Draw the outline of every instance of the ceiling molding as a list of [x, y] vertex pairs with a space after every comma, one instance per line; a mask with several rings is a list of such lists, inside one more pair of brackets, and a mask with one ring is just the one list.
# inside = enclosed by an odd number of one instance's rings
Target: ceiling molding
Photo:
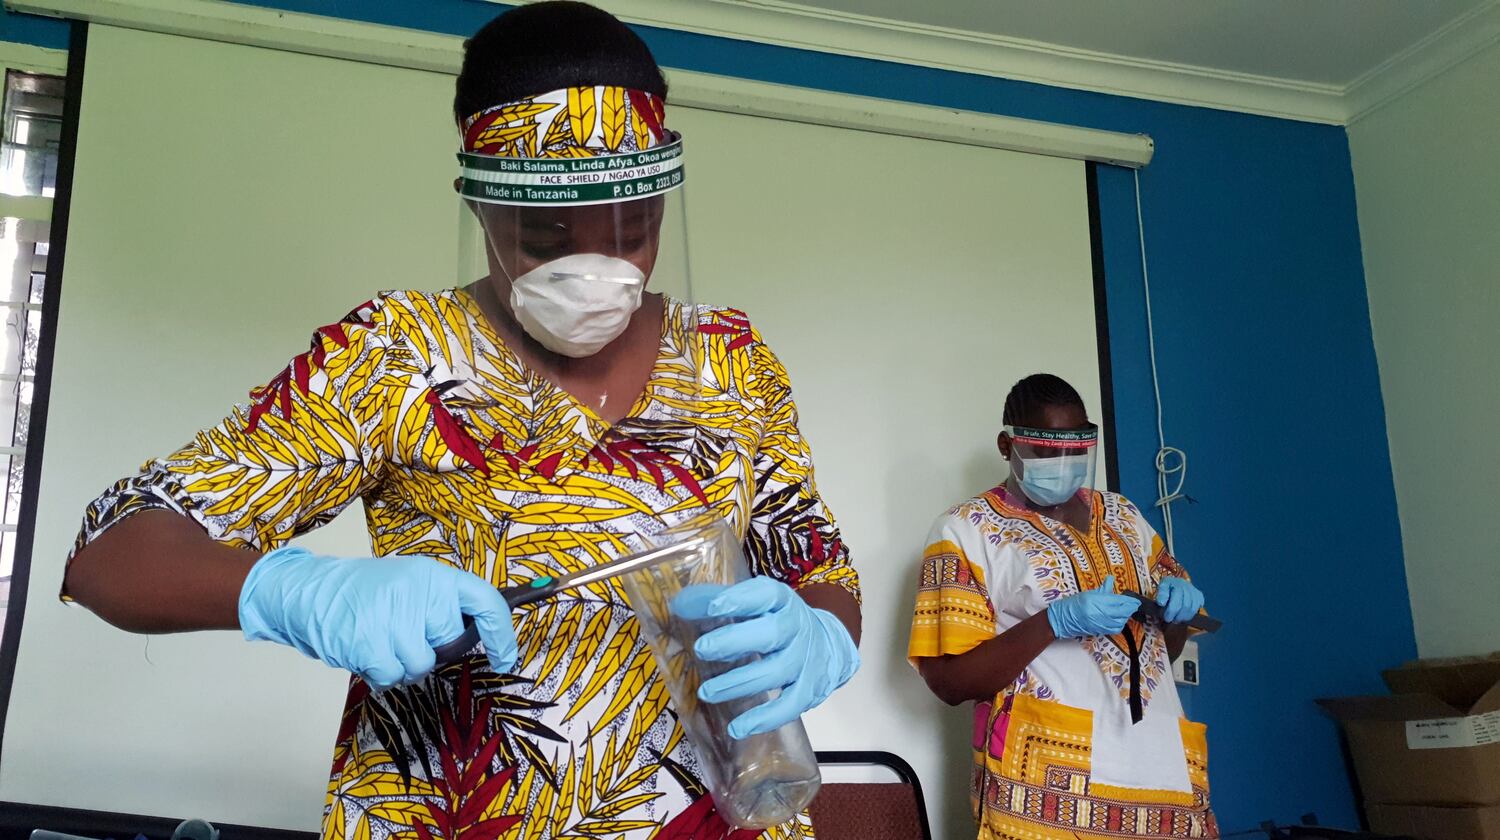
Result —
[[1500, 41], [1500, 0], [1489, 0], [1354, 80], [1345, 88], [1346, 123], [1353, 123]]
[[[1500, 0], [1488, 0], [1347, 85], [1317, 84], [1109, 54], [1038, 42], [830, 11], [777, 0], [594, 0], [620, 17], [635, 24], [1124, 96], [1342, 126], [1359, 119], [1500, 40]], [[461, 40], [455, 36], [214, 0], [3, 0], [10, 10], [452, 74], [459, 68]], [[887, 100], [863, 99], [838, 118], [845, 127], [882, 131], [875, 118], [895, 119], [906, 127], [886, 133], [909, 133], [918, 118], [938, 121], [935, 139], [1008, 148], [1014, 143], [1052, 142], [1051, 131], [984, 122], [1008, 118], [937, 108], [898, 114], [879, 104]], [[697, 100], [693, 106], [744, 112], [723, 90], [747, 94], [737, 79], [676, 71], [680, 92]], [[763, 84], [755, 95], [771, 117], [813, 121], [809, 101], [830, 105], [809, 89]], [[1120, 135], [1100, 145], [1099, 138], [1070, 138], [1062, 144], [1081, 143], [1084, 159], [1138, 161], [1151, 155], [1136, 137]], [[42, 72], [64, 72], [66, 52], [0, 43], [0, 62]]]
[[[1150, 136], [1116, 132], [823, 91], [671, 69], [671, 102], [681, 106], [1030, 153], [1140, 167], [1152, 160], [1153, 146]], [[386, 26], [338, 18], [295, 13], [219, 0], [5, 0], [5, 7], [15, 11], [84, 20], [100, 24], [455, 75], [462, 61], [462, 37]]]
[[266, 7], [216, 0], [4, 0], [4, 7], [11, 11], [68, 19], [337, 58], [453, 74], [459, 72], [462, 38], [443, 34], [314, 15], [286, 12]]
[[722, 37], [1132, 97], [1322, 123], [1343, 123], [1347, 115], [1341, 86], [1304, 82], [1110, 54], [1027, 40], [825, 10], [777, 0], [596, 0], [597, 4], [630, 23]]

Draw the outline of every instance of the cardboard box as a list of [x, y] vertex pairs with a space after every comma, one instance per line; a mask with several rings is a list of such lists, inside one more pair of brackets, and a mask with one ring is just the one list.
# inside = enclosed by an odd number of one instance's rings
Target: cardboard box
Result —
[[1412, 837], [1421, 840], [1500, 840], [1500, 806], [1469, 808], [1445, 808], [1441, 807], [1371, 804], [1366, 808], [1371, 830], [1381, 834]]
[[1418, 661], [1383, 673], [1391, 695], [1326, 699], [1318, 702], [1344, 725], [1364, 800], [1382, 805], [1479, 806], [1500, 805], [1500, 653], [1486, 657]]

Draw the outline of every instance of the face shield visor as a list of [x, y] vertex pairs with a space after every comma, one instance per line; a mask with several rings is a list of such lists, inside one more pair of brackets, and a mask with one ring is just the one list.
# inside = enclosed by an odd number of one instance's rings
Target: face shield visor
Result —
[[[621, 87], [570, 88], [489, 109], [466, 121], [459, 191], [466, 204], [461, 217], [461, 284], [483, 276], [526, 334], [557, 357], [557, 367], [594, 355], [622, 334], [635, 318], [662, 313], [665, 340], [695, 325], [688, 268], [682, 186], [684, 179], [682, 138], [663, 127], [664, 107], [658, 97]], [[647, 297], [652, 293], [665, 296], [661, 307]]]
[[1040, 507], [1049, 508], [1061, 505], [1073, 498], [1083, 489], [1093, 487], [1099, 435], [1097, 424], [1075, 429], [1043, 429], [1019, 426], [1007, 426], [1005, 430], [1011, 437], [1011, 468], [1021, 490], [1029, 501]]
[[[721, 390], [707, 380], [699, 312], [688, 268], [682, 136], [664, 128], [664, 104], [652, 95], [619, 87], [569, 88], [491, 108], [466, 120], [460, 160], [459, 286], [475, 286], [484, 308], [548, 352], [529, 346], [527, 365], [555, 382], [584, 367], [596, 376], [600, 359], [610, 359], [610, 344], [643, 318], [660, 327], [658, 354], [647, 387], [656, 437], [641, 441], [682, 470], [706, 473], [717, 451], [693, 416], [714, 411]], [[704, 502], [692, 493], [630, 528], [648, 534], [701, 512]], [[650, 460], [640, 474], [660, 477], [663, 485], [679, 473]], [[599, 446], [619, 445], [618, 439], [605, 438]], [[621, 535], [633, 550], [644, 547]]]

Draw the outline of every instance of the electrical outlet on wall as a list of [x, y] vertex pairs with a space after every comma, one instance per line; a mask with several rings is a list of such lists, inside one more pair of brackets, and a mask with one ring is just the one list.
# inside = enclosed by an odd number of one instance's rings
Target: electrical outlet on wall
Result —
[[1199, 659], [1199, 647], [1197, 641], [1189, 640], [1185, 642], [1183, 650], [1179, 657], [1173, 662], [1173, 673], [1175, 681], [1179, 684], [1197, 686], [1200, 682]]

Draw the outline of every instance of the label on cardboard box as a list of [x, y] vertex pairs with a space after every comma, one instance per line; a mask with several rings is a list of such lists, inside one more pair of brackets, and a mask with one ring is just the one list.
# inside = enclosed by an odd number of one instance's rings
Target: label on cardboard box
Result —
[[1483, 714], [1459, 717], [1406, 721], [1406, 744], [1410, 749], [1464, 748], [1500, 743], [1500, 709]]

